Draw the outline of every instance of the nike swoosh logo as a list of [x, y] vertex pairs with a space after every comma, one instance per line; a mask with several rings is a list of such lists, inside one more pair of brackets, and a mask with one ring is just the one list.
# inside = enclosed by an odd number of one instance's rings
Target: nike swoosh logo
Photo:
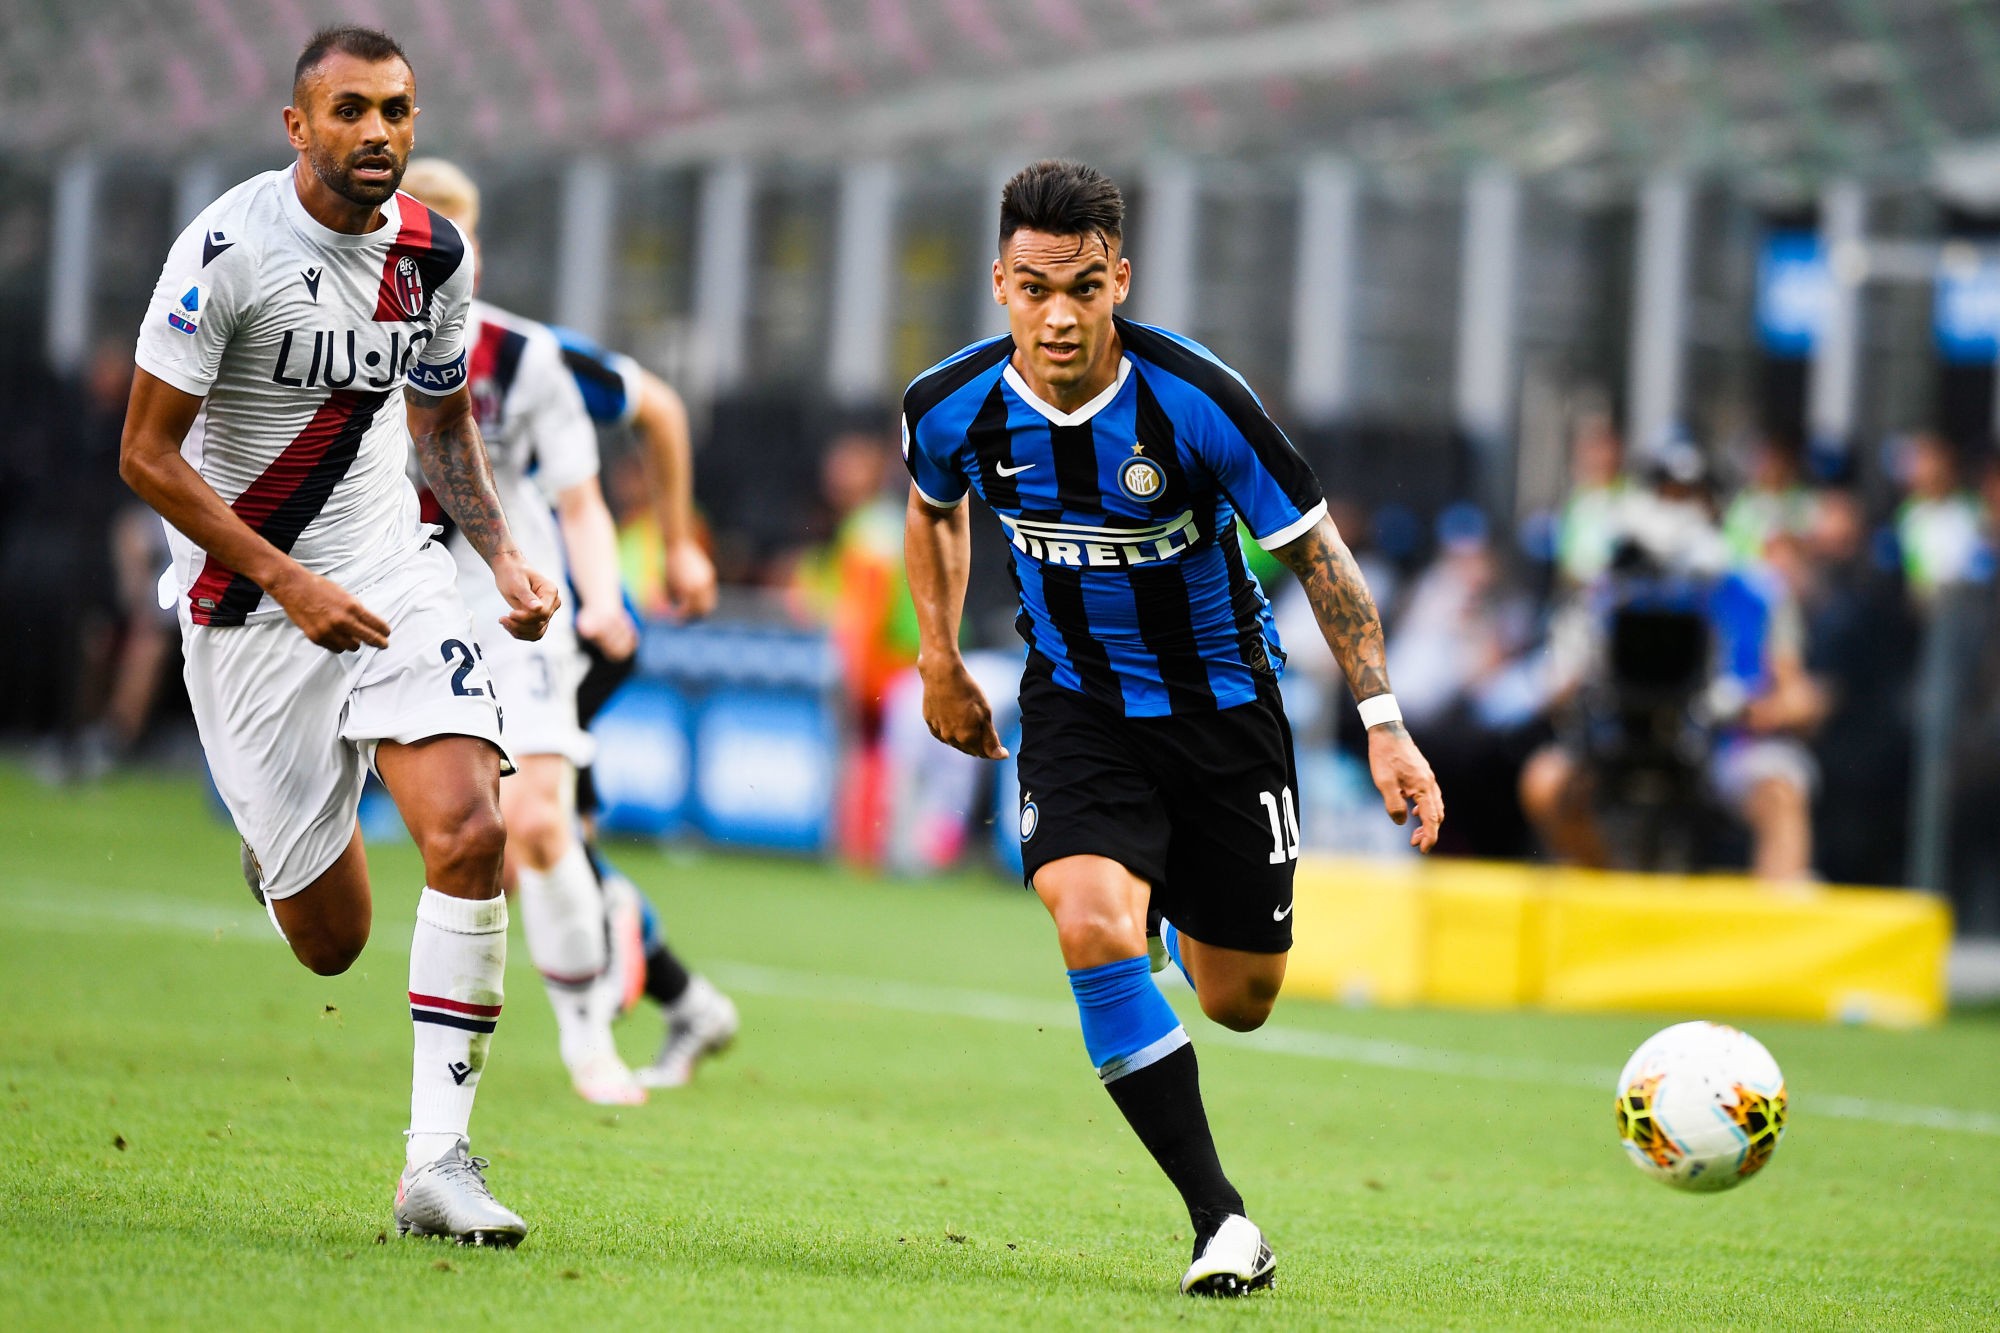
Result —
[[1010, 477], [1038, 466], [1037, 462], [1010, 468], [1004, 464], [995, 464], [995, 470], [1000, 477]]
[[1272, 917], [1274, 922], [1283, 922], [1291, 913], [1295, 904], [1288, 904], [1282, 909], [1274, 909]]

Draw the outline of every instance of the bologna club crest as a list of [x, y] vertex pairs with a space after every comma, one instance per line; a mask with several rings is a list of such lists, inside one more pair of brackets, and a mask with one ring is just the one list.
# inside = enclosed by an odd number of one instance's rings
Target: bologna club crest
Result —
[[422, 279], [416, 260], [413, 256], [405, 255], [397, 260], [393, 276], [393, 290], [397, 301], [403, 311], [409, 318], [414, 319], [420, 316], [424, 307], [425, 296]]

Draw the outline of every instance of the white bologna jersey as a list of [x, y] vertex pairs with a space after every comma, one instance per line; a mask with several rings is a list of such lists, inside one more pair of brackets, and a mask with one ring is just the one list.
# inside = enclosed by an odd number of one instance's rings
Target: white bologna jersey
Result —
[[[528, 565], [560, 580], [567, 563], [552, 506], [562, 492], [599, 474], [596, 430], [555, 335], [546, 326], [475, 300], [468, 325], [468, 382], [477, 419], [488, 450], [495, 485], [515, 541]], [[469, 601], [483, 601], [491, 580], [483, 561], [463, 536], [453, 531], [449, 543], [460, 568], [460, 584]], [[422, 517], [451, 529], [451, 520], [426, 492]], [[423, 486], [412, 459], [413, 481]]]
[[[374, 582], [423, 541], [416, 496], [404, 473], [410, 445], [402, 400], [404, 382], [430, 394], [446, 394], [466, 382], [466, 331], [473, 275], [460, 234], [447, 220], [400, 192], [383, 206], [384, 225], [362, 236], [331, 231], [306, 213], [289, 167], [251, 178], [207, 207], [175, 242], [140, 331], [136, 364], [171, 386], [206, 399], [181, 454], [248, 525], [311, 570], [351, 589]], [[236, 626], [251, 616], [283, 613], [257, 586], [170, 529], [174, 578], [193, 625]]]

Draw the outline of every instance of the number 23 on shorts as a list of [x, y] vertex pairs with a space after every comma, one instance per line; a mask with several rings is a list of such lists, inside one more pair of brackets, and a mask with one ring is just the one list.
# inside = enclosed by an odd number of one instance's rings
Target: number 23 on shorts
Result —
[[440, 645], [440, 655], [447, 664], [457, 663], [451, 677], [451, 688], [454, 695], [472, 697], [484, 697], [489, 692], [480, 686], [466, 683], [479, 661], [483, 659], [483, 654], [476, 644], [471, 646], [458, 639], [447, 639]]

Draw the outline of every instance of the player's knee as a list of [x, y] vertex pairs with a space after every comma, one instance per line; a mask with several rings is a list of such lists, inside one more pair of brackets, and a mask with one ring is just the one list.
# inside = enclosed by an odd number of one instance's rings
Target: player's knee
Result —
[[320, 976], [337, 976], [347, 971], [359, 957], [366, 943], [366, 931], [334, 927], [293, 936], [289, 941], [296, 957], [311, 971]]
[[[506, 842], [506, 828], [495, 805], [484, 801], [475, 803], [455, 819], [444, 822], [443, 826], [429, 832], [421, 841], [421, 851], [432, 886], [444, 890], [491, 885], [494, 892], [498, 891], [500, 869]], [[490, 896], [478, 893], [463, 896]]]
[[1054, 914], [1060, 947], [1065, 959], [1071, 967], [1097, 966], [1133, 955], [1132, 926], [1125, 913], [1105, 904], [1085, 900], [1064, 903]]
[[1252, 1032], [1263, 1026], [1273, 1010], [1278, 994], [1277, 986], [1251, 982], [1233, 988], [1199, 992], [1198, 996], [1205, 1015], [1219, 1025], [1237, 1032]]
[[567, 851], [572, 829], [558, 803], [537, 801], [519, 803], [508, 810], [505, 822], [505, 837], [514, 847], [521, 861], [531, 868], [539, 870], [550, 868]]

